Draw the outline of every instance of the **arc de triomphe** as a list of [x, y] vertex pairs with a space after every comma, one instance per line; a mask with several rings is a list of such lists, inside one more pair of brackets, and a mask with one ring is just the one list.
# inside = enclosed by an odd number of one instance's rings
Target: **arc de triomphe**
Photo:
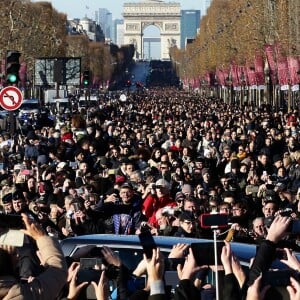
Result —
[[144, 59], [143, 38], [143, 32], [146, 27], [153, 25], [159, 28], [160, 32], [161, 54], [161, 59], [169, 59], [169, 48], [176, 45], [180, 49], [180, 33], [181, 35], [180, 22], [181, 12], [180, 3], [171, 2], [167, 3], [160, 0], [148, 0], [135, 3], [124, 3], [123, 7], [124, 29], [124, 44], [134, 44], [135, 48], [135, 59]]

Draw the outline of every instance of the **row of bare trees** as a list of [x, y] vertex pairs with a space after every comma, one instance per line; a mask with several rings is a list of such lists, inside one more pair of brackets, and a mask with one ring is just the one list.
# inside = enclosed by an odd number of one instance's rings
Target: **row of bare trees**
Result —
[[188, 77], [192, 78], [202, 76], [207, 72], [213, 72], [218, 68], [228, 68], [233, 62], [239, 65], [244, 65], [249, 61], [253, 61], [255, 55], [259, 52], [264, 56], [264, 47], [268, 44], [280, 44], [282, 53], [281, 54], [287, 56], [299, 57], [300, 53], [300, 0], [237, 0], [233, 1], [223, 0], [213, 0], [206, 16], [203, 17], [200, 24], [200, 32], [195, 41], [184, 50], [173, 48], [170, 51], [171, 59], [177, 63], [177, 68], [180, 72], [180, 77]]
[[66, 29], [67, 21], [66, 15], [55, 10], [49, 2], [38, 2], [34, 3], [29, 0], [0, 0], [0, 22], [1, 26], [0, 41], [1, 46], [0, 53], [1, 57], [5, 58], [7, 50], [16, 50], [22, 53], [21, 61], [26, 61], [28, 76], [32, 76], [34, 67], [35, 58], [42, 57], [81, 57], [81, 64], [82, 70], [87, 69], [91, 70], [95, 79], [104, 81], [110, 80], [113, 75], [113, 70], [116, 69], [115, 65], [121, 66], [133, 57], [134, 50], [131, 46], [119, 48], [113, 45], [108, 45], [102, 42], [91, 42], [86, 35], [67, 35]]

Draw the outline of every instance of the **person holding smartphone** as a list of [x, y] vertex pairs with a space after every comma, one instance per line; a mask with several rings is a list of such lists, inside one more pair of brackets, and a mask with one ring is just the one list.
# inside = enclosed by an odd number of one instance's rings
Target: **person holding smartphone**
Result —
[[151, 188], [149, 193], [146, 197], [143, 203], [142, 210], [144, 215], [148, 218], [148, 222], [154, 226], [158, 226], [156, 218], [156, 214], [159, 209], [168, 206], [174, 207], [178, 204], [171, 198], [170, 193], [170, 185], [168, 181], [164, 179], [158, 179], [155, 184], [151, 183]]
[[22, 218], [25, 225], [24, 233], [35, 241], [40, 254], [43, 259], [42, 263], [47, 267], [44, 271], [35, 277], [33, 281], [20, 282], [15, 275], [15, 265], [12, 263], [18, 261], [18, 257], [16, 257], [12, 247], [1, 246], [0, 251], [0, 282], [1, 280], [0, 294], [5, 296], [8, 299], [56, 299], [67, 280], [67, 268], [64, 256], [58, 243], [56, 240], [48, 236], [37, 223], [31, 222], [27, 215], [22, 213]]

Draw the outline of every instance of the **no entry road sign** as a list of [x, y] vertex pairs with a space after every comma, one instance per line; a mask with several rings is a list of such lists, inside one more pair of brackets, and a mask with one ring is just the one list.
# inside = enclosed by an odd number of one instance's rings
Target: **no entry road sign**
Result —
[[23, 100], [23, 96], [20, 90], [16, 87], [12, 86], [10, 86], [3, 88], [0, 92], [0, 104], [3, 109], [11, 111], [18, 109], [21, 105]]

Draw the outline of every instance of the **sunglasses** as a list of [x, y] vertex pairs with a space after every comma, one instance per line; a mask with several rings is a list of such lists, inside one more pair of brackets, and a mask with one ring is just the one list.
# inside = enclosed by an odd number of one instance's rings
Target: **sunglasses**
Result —
[[155, 188], [158, 189], [163, 189], [164, 187], [165, 186], [160, 186], [156, 185]]
[[176, 200], [176, 202], [181, 203], [185, 200], [183, 199], [180, 199]]

